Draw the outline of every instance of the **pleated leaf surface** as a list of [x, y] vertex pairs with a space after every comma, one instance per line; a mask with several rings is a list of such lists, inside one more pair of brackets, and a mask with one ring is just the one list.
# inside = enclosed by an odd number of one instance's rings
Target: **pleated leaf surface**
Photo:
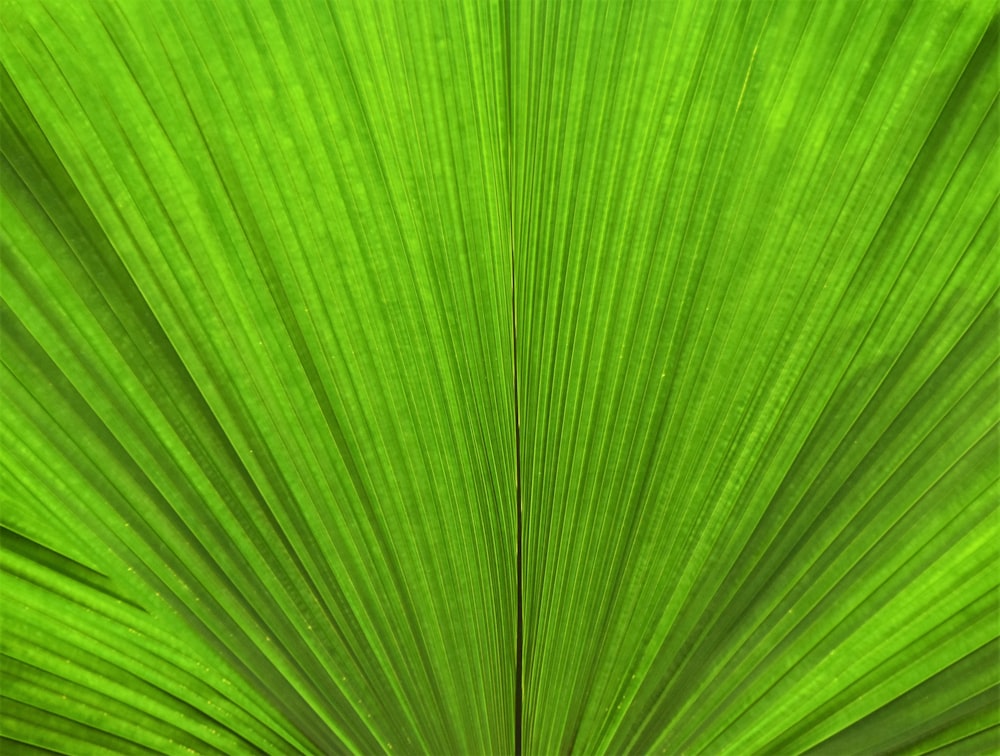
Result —
[[972, 0], [634, 2], [285, 0], [6, 0], [1, 7], [2, 450], [1, 746], [5, 753], [797, 754], [990, 753], [1000, 749], [1000, 405], [998, 16], [995, 3]]
[[[4, 651], [11, 659], [3, 733], [11, 739], [67, 753], [88, 752], [91, 741], [115, 752], [136, 750], [486, 753], [512, 751], [515, 623], [515, 466], [506, 141], [502, 138], [505, 69], [498, 13], [490, 6], [192, 2], [24, 3], [5, 7], [4, 236], [5, 523], [8, 527]], [[180, 666], [174, 645], [191, 658]]]
[[866, 753], [894, 749], [922, 751], [980, 736], [972, 751], [998, 747], [998, 471], [998, 116], [997, 9], [989, 4], [920, 2], [514, 3], [512, 18], [512, 124], [517, 333], [524, 509], [524, 642], [525, 750], [531, 753]]

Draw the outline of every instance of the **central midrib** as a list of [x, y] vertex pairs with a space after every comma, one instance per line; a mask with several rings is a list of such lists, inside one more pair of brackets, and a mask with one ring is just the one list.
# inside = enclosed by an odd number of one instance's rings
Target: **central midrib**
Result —
[[519, 379], [518, 360], [516, 290], [514, 199], [513, 174], [513, 99], [511, 95], [512, 66], [512, 50], [510, 38], [512, 20], [508, 4], [506, 23], [503, 30], [505, 39], [506, 85], [506, 125], [508, 213], [508, 224], [511, 272], [511, 316], [513, 407], [515, 458], [515, 501], [516, 535], [515, 553], [516, 593], [515, 663], [514, 676], [514, 756], [521, 756], [523, 733], [523, 647], [524, 643], [523, 620], [523, 529]]
[[516, 621], [515, 644], [514, 716], [515, 756], [520, 756], [522, 748], [523, 671], [523, 552], [521, 454], [517, 345], [516, 307], [516, 270], [514, 266], [513, 217], [511, 217], [511, 316], [514, 418], [516, 545], [515, 552], [516, 574]]
[[514, 720], [515, 756], [521, 755], [523, 696], [523, 563], [521, 454], [519, 409], [517, 352], [516, 315], [514, 289], [512, 285], [512, 321], [513, 383], [515, 453], [515, 500], [516, 522], [516, 624], [515, 643]]

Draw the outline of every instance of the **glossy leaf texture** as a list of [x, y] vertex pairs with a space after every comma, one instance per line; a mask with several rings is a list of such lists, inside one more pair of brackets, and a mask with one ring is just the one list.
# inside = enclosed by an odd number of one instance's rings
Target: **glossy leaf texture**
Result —
[[2, 35], [2, 392], [2, 748], [5, 753], [796, 754], [989, 753], [1000, 749], [1000, 404], [998, 16], [996, 4], [974, 0], [632, 2], [287, 0], [6, 0], [0, 8]]

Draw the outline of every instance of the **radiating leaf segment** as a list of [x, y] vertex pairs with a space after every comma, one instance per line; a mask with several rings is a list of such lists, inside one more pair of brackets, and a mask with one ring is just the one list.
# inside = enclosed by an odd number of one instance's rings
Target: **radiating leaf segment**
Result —
[[992, 752], [998, 744], [998, 229], [997, 7], [977, 0], [862, 2], [491, 2], [6, 0], [2, 6], [3, 477], [2, 750], [20, 753], [749, 753]]

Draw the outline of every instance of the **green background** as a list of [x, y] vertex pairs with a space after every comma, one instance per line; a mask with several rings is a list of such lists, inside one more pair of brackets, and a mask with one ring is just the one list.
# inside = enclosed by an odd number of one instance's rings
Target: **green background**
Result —
[[2, 743], [5, 753], [136, 753], [725, 754], [994, 752], [1000, 749], [998, 335], [1000, 150], [998, 9], [993, 2], [920, 0], [635, 1], [4, 0], [2, 7], [2, 526]]

